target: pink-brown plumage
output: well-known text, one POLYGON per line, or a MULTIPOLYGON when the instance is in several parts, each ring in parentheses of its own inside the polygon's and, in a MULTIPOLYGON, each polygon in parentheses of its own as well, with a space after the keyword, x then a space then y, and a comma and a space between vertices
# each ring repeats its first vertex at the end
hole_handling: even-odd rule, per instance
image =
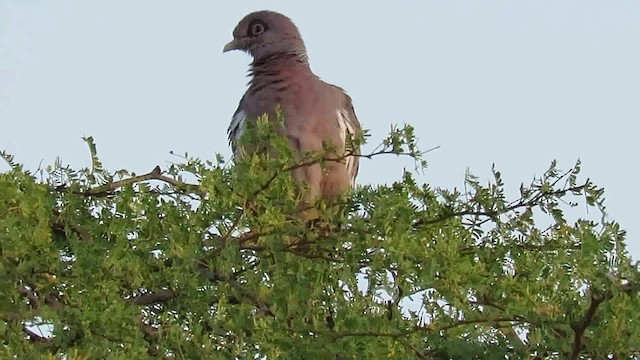
MULTIPOLYGON (((230 142, 236 154, 237 139, 242 133, 244 121, 254 121, 265 113, 272 119, 276 118, 276 106, 280 107, 284 121, 283 131, 297 154, 323 151, 323 143, 335 146, 338 158, 349 152, 359 154, 359 149, 346 149, 347 138, 360 135, 361 127, 353 109, 351 99, 341 88, 324 82, 311 71, 304 43, 297 28, 290 19, 283 15, 272 11, 259 11, 248 15, 240 21, 233 32, 234 39, 224 47, 224 51, 241 50, 250 54, 254 60, 251 64, 249 86, 238 106, 228 130, 230 142)), ((327 161, 323 170, 319 163, 294 170, 292 174, 296 181, 305 183, 309 190, 308 199, 336 200, 354 185, 358 170, 358 156, 348 156, 343 162, 327 161)))

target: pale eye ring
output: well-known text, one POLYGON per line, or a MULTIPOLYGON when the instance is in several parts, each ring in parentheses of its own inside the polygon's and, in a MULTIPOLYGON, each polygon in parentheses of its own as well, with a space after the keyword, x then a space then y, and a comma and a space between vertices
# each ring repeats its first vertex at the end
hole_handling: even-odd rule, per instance
POLYGON ((265 26, 261 23, 256 23, 252 25, 251 29, 251 33, 254 37, 255 36, 262 34, 265 30, 265 26))

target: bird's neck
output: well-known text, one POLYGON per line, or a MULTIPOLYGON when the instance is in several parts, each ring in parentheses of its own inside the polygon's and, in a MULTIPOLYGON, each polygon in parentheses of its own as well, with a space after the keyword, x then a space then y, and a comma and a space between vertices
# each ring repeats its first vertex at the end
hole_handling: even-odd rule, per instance
POLYGON ((278 53, 257 59, 251 64, 249 74, 250 78, 248 91, 249 95, 255 93, 265 88, 275 86, 279 89, 282 88, 287 88, 288 79, 295 78, 308 78, 314 76, 305 57, 301 59, 294 54, 288 53, 278 53))
POLYGON ((251 64, 250 72, 254 76, 258 75, 261 71, 266 70, 271 72, 275 69, 281 69, 292 68, 292 67, 304 69, 304 68, 309 69, 308 58, 305 51, 301 52, 279 53, 271 54, 254 60, 251 64))

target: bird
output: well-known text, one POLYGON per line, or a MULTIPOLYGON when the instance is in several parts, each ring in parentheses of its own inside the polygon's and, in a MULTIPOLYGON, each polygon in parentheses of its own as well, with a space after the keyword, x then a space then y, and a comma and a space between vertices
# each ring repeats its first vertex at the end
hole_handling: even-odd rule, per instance
POLYGON ((319 199, 332 202, 342 199, 348 191, 354 187, 359 169, 360 146, 349 139, 357 139, 363 131, 356 115, 351 98, 342 88, 323 81, 311 70, 305 44, 297 27, 289 17, 275 11, 263 10, 250 13, 240 20, 232 33, 233 39, 223 47, 223 53, 238 49, 248 54, 254 59, 250 64, 248 88, 242 97, 227 130, 229 143, 235 156, 241 156, 238 141, 247 127, 247 122, 254 122, 266 113, 269 119, 277 119, 277 109, 282 113, 283 125, 279 131, 287 138, 295 156, 301 156, 310 152, 322 152, 325 144, 332 146, 341 161, 326 161, 323 166, 317 163, 290 170, 294 181, 306 189, 305 202, 310 203, 319 199))

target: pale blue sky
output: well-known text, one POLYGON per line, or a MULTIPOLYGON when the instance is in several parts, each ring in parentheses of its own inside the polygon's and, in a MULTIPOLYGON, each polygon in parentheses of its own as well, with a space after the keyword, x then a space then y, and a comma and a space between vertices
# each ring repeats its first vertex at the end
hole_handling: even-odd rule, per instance
MULTIPOLYGON (((56 156, 75 167, 87 166, 89 157, 81 136, 93 135, 104 163, 110 169, 127 168, 141 173, 176 159, 168 154, 170 150, 210 159, 218 152, 229 156, 225 130, 245 87, 248 56, 238 52, 223 55, 221 51, 238 20, 248 12, 265 8, 280 11, 294 19, 306 42, 313 70, 324 79, 345 88, 352 97, 361 123, 373 133, 369 149, 379 142, 392 123, 413 123, 423 148, 442 147, 426 156, 430 166, 420 180, 446 188, 460 187, 466 168, 487 180, 492 162, 500 169, 514 197, 520 184, 541 173, 555 157, 566 170, 580 157, 583 161, 583 174, 605 188, 610 216, 629 230, 628 244, 635 258, 640 258, 640 222, 635 218, 640 198, 634 186, 640 175, 635 154, 640 154, 638 122, 640 118, 640 1, 506 1, 420 1, 371 2, 323 1, 312 2, 286 1, 174 1, 0 0, 0 149, 7 150, 30 169, 53 163, 56 156)), ((362 162, 359 184, 381 183, 396 180, 411 163, 390 157, 362 162)))

